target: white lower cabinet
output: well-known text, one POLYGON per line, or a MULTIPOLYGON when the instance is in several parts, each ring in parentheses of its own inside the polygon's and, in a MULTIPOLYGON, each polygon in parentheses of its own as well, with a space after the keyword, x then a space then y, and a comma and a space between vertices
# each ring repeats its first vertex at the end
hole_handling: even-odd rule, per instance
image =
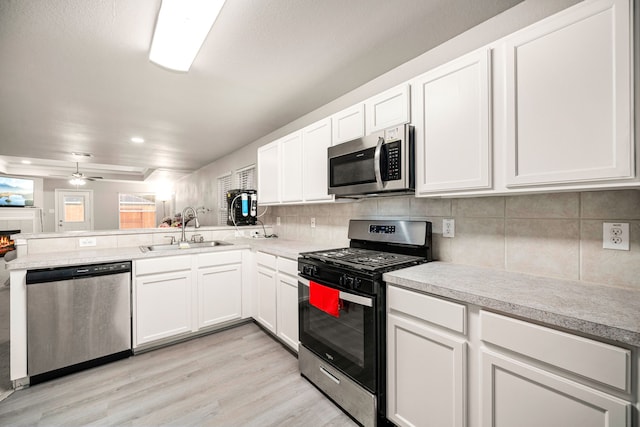
POLYGON ((564 427, 569 426, 590 427, 631 426, 631 403, 577 383, 520 361, 483 349, 482 354, 482 402, 483 426, 502 427, 516 426, 521 427, 564 427))
POLYGON ((285 344, 297 352, 298 348, 298 301, 297 262, 288 258, 280 257, 262 252, 257 252, 257 281, 257 295, 256 320, 285 344))
POLYGON ((277 302, 276 295, 277 284, 276 279, 276 270, 258 264, 257 271, 257 299, 258 303, 257 310, 257 316, 256 320, 264 327, 275 334, 276 332, 276 306, 277 302))
POLYGON ((557 427, 571 426, 590 427, 631 427, 632 394, 631 373, 632 354, 631 350, 548 328, 486 311, 480 310, 480 337, 484 344, 480 353, 481 379, 480 393, 482 417, 482 426, 501 427, 513 426, 532 427, 544 426, 557 427))
POLYGON ((465 314, 465 307, 459 304, 451 303, 390 286, 388 290, 387 327, 387 417, 399 426, 448 426, 463 427, 466 422, 466 384, 467 342, 464 336, 448 329, 448 325, 461 325, 464 332, 465 314), (430 309, 421 313, 423 306, 430 309), (434 315, 429 314, 432 308, 434 315))
POLYGON ((135 292, 135 314, 134 318, 135 330, 135 339, 137 346, 172 336, 190 332, 192 328, 191 319, 192 274, 191 267, 191 258, 188 254, 183 256, 169 257, 135 261, 136 265, 135 292))
POLYGON ((199 258, 197 278, 199 311, 198 322, 199 329, 228 321, 242 318, 242 259, 240 251, 234 252, 201 254, 199 258))
POLYGON ((173 337, 179 337, 229 321, 242 319, 243 273, 242 275, 242 251, 226 251, 153 258, 134 261, 134 311, 133 315, 134 331, 134 348, 149 344, 170 342, 173 337))
POLYGON ((299 337, 298 318, 298 291, 297 268, 297 262, 289 259, 279 257, 278 262, 277 285, 277 336, 286 344, 296 351, 298 350, 299 337))
POLYGON ((539 427, 637 427, 637 381, 633 381, 634 365, 640 358, 633 349, 610 344, 495 313, 473 305, 466 305, 389 285, 387 303, 387 418, 398 426, 539 427))

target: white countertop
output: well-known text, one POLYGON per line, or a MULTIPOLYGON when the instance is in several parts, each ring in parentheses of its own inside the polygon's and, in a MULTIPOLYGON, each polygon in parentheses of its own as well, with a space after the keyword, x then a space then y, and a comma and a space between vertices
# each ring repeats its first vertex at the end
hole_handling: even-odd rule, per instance
POLYGON ((420 292, 447 298, 564 329, 630 345, 640 347, 640 291, 583 282, 543 277, 485 268, 439 262, 432 262, 384 274, 384 280, 389 283, 420 292))
POLYGON ((22 256, 6 263, 6 269, 13 270, 31 269, 90 264, 171 256, 183 254, 248 249, 263 251, 275 255, 296 260, 299 252, 327 249, 331 246, 274 238, 267 239, 261 238, 237 238, 225 241, 231 245, 200 248, 178 249, 170 251, 155 251, 143 252, 138 246, 106 249, 87 249, 62 252, 55 252, 22 256))

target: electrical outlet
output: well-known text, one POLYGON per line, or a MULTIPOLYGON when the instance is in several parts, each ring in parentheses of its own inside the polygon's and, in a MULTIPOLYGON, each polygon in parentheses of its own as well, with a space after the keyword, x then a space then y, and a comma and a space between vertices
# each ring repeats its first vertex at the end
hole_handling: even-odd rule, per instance
POLYGON ((79 238, 79 247, 87 247, 96 246, 96 238, 94 237, 85 237, 83 238, 79 238))
POLYGON ((629 223, 604 223, 603 225, 603 248, 607 249, 622 250, 630 250, 629 243, 629 223))
POLYGON ((453 238, 455 235, 455 220, 453 219, 443 219, 443 227, 442 236, 444 237, 453 238))
POLYGON ((311 228, 315 228, 316 226, 316 218, 312 217, 310 221, 310 224, 311 228))
POLYGON ((279 226, 281 225, 281 218, 278 216, 276 219, 276 225, 279 226))

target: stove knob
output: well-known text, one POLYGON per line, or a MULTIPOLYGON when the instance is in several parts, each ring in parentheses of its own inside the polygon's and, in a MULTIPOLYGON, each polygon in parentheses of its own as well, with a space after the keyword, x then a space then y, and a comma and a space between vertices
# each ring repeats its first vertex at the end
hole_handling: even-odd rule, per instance
POLYGON ((353 289, 354 282, 354 278, 350 276, 345 275, 345 281, 344 279, 345 286, 351 289, 353 289))
POLYGON ((360 288, 362 284, 362 280, 359 278, 355 278, 354 285, 353 289, 358 289, 360 288))
POLYGON ((315 266, 305 265, 303 267, 303 274, 309 275, 310 276, 314 276, 317 270, 315 266))

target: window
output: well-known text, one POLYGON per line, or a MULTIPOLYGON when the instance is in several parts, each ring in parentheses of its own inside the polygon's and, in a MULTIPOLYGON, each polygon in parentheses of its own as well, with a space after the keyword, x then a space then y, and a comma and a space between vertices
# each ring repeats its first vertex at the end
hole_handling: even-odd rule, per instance
POLYGON ((222 176, 218 177, 218 225, 227 225, 227 200, 226 195, 229 190, 231 190, 232 174, 230 172, 222 176))
POLYGON ((156 207, 155 194, 127 194, 121 193, 119 196, 119 213, 120 229, 141 228, 156 228, 156 207))
POLYGON ((238 184, 238 189, 246 190, 249 189, 255 189, 255 169, 256 171, 255 164, 247 167, 240 169, 236 171, 236 175, 238 184))
POLYGON ((81 196, 69 196, 65 195, 63 198, 64 211, 63 214, 63 222, 85 222, 85 209, 84 198, 81 196))

